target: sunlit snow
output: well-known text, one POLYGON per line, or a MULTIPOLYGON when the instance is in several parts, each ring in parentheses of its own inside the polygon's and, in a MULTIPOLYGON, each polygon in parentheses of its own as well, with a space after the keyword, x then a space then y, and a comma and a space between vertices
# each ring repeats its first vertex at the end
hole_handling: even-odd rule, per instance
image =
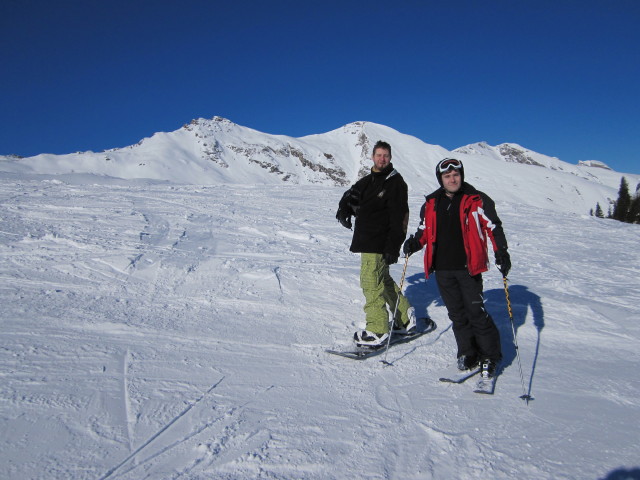
MULTIPOLYGON (((391 348, 387 367, 376 358, 360 362, 325 354, 325 348, 347 348, 354 330, 363 326, 363 297, 358 284, 359 257, 347 251, 351 234, 333 218, 343 186, 285 183, 200 185, 82 175, 40 175, 24 172, 0 173, 0 376, 0 478, 15 479, 455 479, 614 479, 619 472, 639 476, 640 385, 637 380, 640 334, 640 228, 558 207, 554 201, 545 209, 527 192, 543 167, 511 164, 526 173, 497 183, 486 168, 466 163, 468 181, 495 198, 510 246, 513 264, 509 287, 523 376, 521 380, 501 276, 494 267, 484 276, 487 307, 499 327, 505 356, 493 397, 474 394, 473 382, 459 385, 440 383, 437 378, 455 362, 455 341, 434 281, 424 279, 421 254, 409 259, 404 291, 420 315, 434 318, 438 330, 411 343, 391 348), (527 404, 519 398, 525 392, 535 398, 527 404)), ((410 183, 411 230, 417 225, 422 196, 433 188, 431 159, 420 173, 420 163, 397 154, 394 162, 410 183)), ((530 188, 541 198, 557 195, 536 183, 530 188)), ((552 185, 564 184, 551 169, 546 171, 552 185)), ((603 187, 597 181, 593 191, 583 183, 583 197, 603 187)), ((392 266, 392 275, 399 281, 401 264, 392 266)))

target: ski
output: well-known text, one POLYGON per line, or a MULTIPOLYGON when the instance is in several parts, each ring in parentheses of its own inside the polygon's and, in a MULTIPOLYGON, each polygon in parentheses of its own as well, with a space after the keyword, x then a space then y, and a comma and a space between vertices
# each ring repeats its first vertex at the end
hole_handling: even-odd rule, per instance
POLYGON ((478 366, 474 368, 462 371, 457 369, 457 368, 453 371, 440 377, 439 380, 442 382, 459 384, 464 382, 468 379, 475 375, 481 370, 478 366))
POLYGON ((489 378, 480 376, 477 380, 474 390, 475 393, 491 395, 494 393, 496 378, 495 374, 494 376, 489 378))
MULTIPOLYGON (((386 342, 376 347, 360 346, 362 347, 355 347, 349 350, 335 350, 329 349, 325 350, 327 353, 356 360, 364 360, 376 356, 385 352, 387 344, 386 342)), ((422 329, 407 335, 397 334, 393 334, 388 347, 410 342, 418 338, 435 330, 437 326, 434 321, 429 318, 422 319, 425 325, 422 329)))

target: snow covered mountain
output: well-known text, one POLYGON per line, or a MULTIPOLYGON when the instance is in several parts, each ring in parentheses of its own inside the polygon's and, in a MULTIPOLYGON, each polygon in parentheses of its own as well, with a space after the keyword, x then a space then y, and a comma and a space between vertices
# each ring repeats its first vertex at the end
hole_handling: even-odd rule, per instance
MULTIPOLYGON (((616 196, 621 175, 599 164, 573 166, 513 144, 474 144, 450 152, 380 125, 357 122, 328 133, 299 138, 266 135, 219 118, 195 121, 173 133, 159 133, 133 146, 106 152, 0 158, 0 479, 138 480, 215 479, 347 480, 352 478, 403 480, 469 479, 614 480, 639 478, 640 383, 636 381, 640 335, 640 230, 638 226, 584 215, 598 201, 616 196), (484 277, 485 302, 500 331, 503 354, 495 395, 477 395, 469 384, 452 385, 437 380, 455 364, 456 345, 448 316, 434 280, 425 280, 421 254, 406 259, 403 291, 420 316, 430 316, 439 327, 429 335, 389 350, 388 365, 373 359, 357 362, 325 354, 325 348, 349 348, 354 330, 364 328, 364 300, 359 284, 359 258, 348 250, 352 232, 340 226, 333 215, 344 188, 370 166, 370 147, 380 138, 393 144, 394 162, 410 185, 410 230, 416 227, 423 194, 436 186, 432 168, 444 155, 459 155, 465 162, 467 180, 494 197, 508 238, 513 265, 507 287, 493 265, 484 277), (526 393, 534 399, 526 404, 519 397, 526 393)), ((403 274, 402 263, 390 267, 397 282, 403 274)), ((640 178, 625 174, 632 189, 640 178)))
POLYGON ((411 190, 417 193, 428 193, 437 186, 433 171, 437 162, 447 156, 457 156, 465 163, 467 180, 497 200, 586 215, 599 202, 604 210, 616 199, 621 177, 625 176, 633 189, 640 181, 640 175, 616 173, 600 162, 591 161, 573 165, 510 143, 494 146, 478 143, 459 148, 451 152, 440 146, 432 145, 383 125, 367 122, 354 122, 327 133, 298 138, 267 134, 239 125, 220 117, 209 119, 197 119, 170 133, 157 133, 135 145, 99 152, 80 152, 64 155, 43 154, 28 158, 0 157, 0 171, 27 174, 67 175, 72 174, 88 174, 128 179, 150 179, 185 184, 210 185, 249 185, 290 183, 305 185, 345 186, 354 182, 369 169, 371 150, 376 141, 381 139, 391 143, 393 150, 394 164, 404 176, 411 190))

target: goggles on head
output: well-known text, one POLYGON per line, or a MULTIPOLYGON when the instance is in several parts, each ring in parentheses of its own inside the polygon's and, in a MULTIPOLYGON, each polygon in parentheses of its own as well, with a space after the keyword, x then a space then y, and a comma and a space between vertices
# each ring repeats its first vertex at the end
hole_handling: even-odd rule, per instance
POLYGON ((441 161, 438 166, 438 170, 440 173, 444 173, 451 169, 455 169, 458 170, 462 169, 462 164, 459 160, 455 159, 446 159, 442 161, 441 161))

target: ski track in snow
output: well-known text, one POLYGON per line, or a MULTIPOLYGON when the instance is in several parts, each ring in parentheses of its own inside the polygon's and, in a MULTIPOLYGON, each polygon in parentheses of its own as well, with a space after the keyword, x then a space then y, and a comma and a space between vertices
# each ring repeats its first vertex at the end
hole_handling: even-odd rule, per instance
MULTIPOLYGON (((460 385, 438 383, 438 376, 454 362, 455 342, 434 281, 424 281, 421 255, 410 258, 404 291, 421 315, 429 314, 439 329, 413 343, 392 347, 386 367, 377 358, 356 362, 325 354, 323 349, 348 346, 353 331, 363 325, 358 256, 347 252, 351 233, 338 225, 333 214, 343 189, 327 187, 123 185, 82 185, 14 178, 0 182, 0 287, 2 334, 0 346, 0 478, 45 479, 246 479, 486 479, 603 479, 618 469, 637 472, 640 462, 637 436, 640 414, 637 347, 640 336, 640 229, 636 226, 508 204, 497 204, 509 240, 513 263, 509 285, 526 391, 535 398, 527 405, 518 397, 523 394, 502 281, 495 268, 485 275, 486 304, 501 332, 505 357, 493 397, 472 394, 473 381, 460 385)), ((411 196, 410 230, 415 229, 421 196, 411 196)), ((394 265, 391 273, 399 280, 403 265, 394 265)))

